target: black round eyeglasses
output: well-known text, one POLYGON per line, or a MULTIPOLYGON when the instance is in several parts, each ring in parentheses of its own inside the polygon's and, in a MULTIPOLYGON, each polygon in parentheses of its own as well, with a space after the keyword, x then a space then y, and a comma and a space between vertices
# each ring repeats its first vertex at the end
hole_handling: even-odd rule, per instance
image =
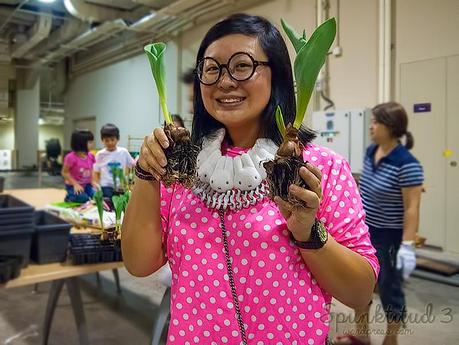
POLYGON ((255 72, 256 68, 261 65, 269 65, 269 63, 265 61, 256 61, 250 54, 243 52, 237 52, 231 56, 226 64, 221 64, 212 57, 205 57, 199 62, 196 69, 196 73, 200 82, 205 85, 212 85, 218 82, 223 73, 223 69, 225 68, 232 79, 238 81, 245 81, 251 78, 255 72))

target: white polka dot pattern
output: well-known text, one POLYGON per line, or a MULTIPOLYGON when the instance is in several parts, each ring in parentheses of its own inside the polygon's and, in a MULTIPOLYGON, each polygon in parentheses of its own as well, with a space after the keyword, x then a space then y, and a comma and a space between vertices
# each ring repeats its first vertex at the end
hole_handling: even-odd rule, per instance
MULTIPOLYGON (((328 333, 330 296, 322 290, 306 267, 298 250, 289 240, 285 221, 274 203, 266 198, 253 206, 239 211, 228 211, 224 217, 238 298, 249 344, 323 344, 328 333)), ((208 208, 189 190, 176 185, 174 189, 161 187, 161 214, 163 230, 163 241, 172 272, 171 319, 167 344, 241 344, 241 339, 228 278, 218 212, 208 208)), ((304 158, 322 169, 324 197, 317 216, 324 222, 330 233, 337 241, 365 257, 377 273, 379 268, 364 222, 364 212, 347 162, 330 150, 309 144, 304 152, 304 158)))

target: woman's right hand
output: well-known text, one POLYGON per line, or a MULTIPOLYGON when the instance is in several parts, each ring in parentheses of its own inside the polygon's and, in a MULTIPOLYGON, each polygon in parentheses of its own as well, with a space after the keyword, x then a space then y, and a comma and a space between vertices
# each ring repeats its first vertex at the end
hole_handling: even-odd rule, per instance
POLYGON ((168 148, 169 144, 166 134, 162 128, 155 128, 152 134, 145 136, 144 141, 141 147, 140 156, 138 162, 141 168, 149 172, 159 181, 161 176, 166 172, 165 168, 167 164, 166 157, 164 153, 164 149, 168 148))

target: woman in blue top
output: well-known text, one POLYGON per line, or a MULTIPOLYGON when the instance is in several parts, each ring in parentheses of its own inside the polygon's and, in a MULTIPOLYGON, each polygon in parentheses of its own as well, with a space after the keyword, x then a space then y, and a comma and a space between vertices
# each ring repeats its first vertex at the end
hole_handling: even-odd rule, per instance
MULTIPOLYGON (((402 288, 402 279, 407 279, 414 269, 416 264, 414 245, 415 238, 419 222, 419 213, 423 179, 423 171, 419 162, 409 151, 413 146, 414 142, 412 134, 407 131, 408 119, 406 112, 400 104, 393 102, 389 102, 375 106, 372 110, 372 116, 370 128, 370 134, 373 144, 368 147, 364 161, 364 169, 360 181, 360 189, 364 208, 366 212, 366 222, 369 227, 372 242, 377 251, 377 255, 381 268, 378 280, 378 289, 387 320, 387 331, 383 345, 392 345, 397 344, 397 334, 406 313, 405 297, 402 288), (405 145, 401 144, 401 137, 405 137, 405 145)), ((347 335, 340 336, 335 340, 334 344, 369 344, 368 310, 356 311, 357 325, 357 336, 347 335)))

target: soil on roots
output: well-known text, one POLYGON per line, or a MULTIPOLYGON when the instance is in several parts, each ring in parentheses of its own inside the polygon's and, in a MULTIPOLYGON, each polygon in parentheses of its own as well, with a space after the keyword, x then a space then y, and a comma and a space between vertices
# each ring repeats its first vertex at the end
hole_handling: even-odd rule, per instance
POLYGON ((196 178, 196 166, 197 156, 199 152, 199 147, 195 145, 191 142, 191 136, 189 131, 182 127, 176 127, 171 124, 165 126, 164 130, 169 141, 169 147, 165 151, 167 161, 166 172, 161 178, 167 187, 175 183, 179 183, 188 188, 192 187, 196 178))
POLYGON ((308 188, 306 184, 299 174, 300 167, 307 165, 303 158, 303 146, 298 137, 298 130, 289 125, 288 124, 284 141, 280 146, 273 161, 264 162, 264 166, 267 174, 267 179, 269 186, 269 197, 273 200, 276 196, 280 197, 284 200, 289 202, 294 205, 303 205, 303 202, 292 196, 289 192, 289 185, 294 184, 303 188, 308 188))

